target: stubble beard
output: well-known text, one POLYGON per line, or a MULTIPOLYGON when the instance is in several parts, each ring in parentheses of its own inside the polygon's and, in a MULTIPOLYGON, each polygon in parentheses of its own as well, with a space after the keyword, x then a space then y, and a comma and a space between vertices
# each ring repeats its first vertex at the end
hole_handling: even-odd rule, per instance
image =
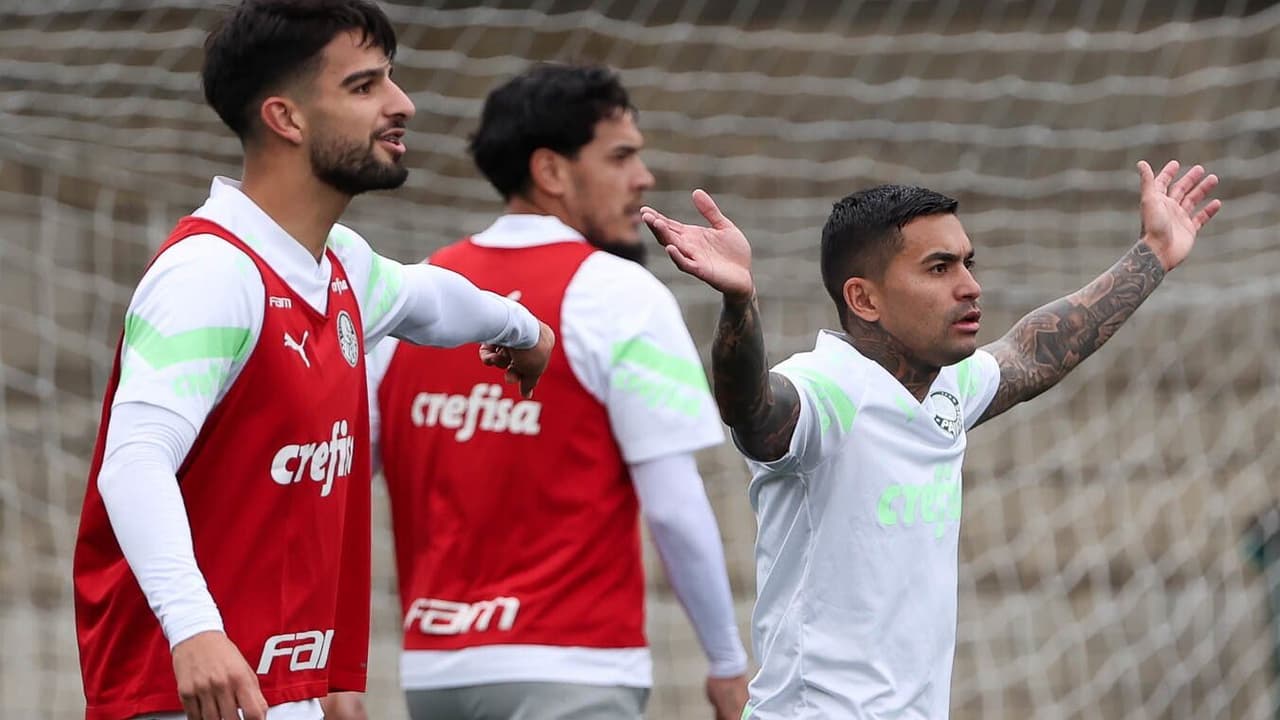
POLYGON ((345 143, 340 140, 334 139, 313 144, 310 155, 313 172, 318 179, 346 195, 353 196, 370 191, 396 189, 405 183, 409 170, 398 161, 379 161, 375 155, 374 140, 363 146, 356 143, 345 143))

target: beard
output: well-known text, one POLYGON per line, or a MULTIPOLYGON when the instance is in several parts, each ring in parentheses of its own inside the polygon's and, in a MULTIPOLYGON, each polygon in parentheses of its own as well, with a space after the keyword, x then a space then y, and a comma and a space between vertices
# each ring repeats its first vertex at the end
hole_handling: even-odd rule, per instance
POLYGON ((643 242, 631 243, 601 242, 588 237, 589 243, 594 247, 604 252, 636 263, 645 266, 647 260, 648 250, 647 244, 643 242))
POLYGON ((619 241, 606 239, 604 232, 594 223, 588 221, 584 235, 588 243, 597 249, 610 254, 636 263, 645 266, 647 260, 648 250, 647 244, 641 238, 634 242, 619 241))
POLYGON ((313 172, 318 179, 346 195, 353 196, 369 191, 399 188, 408 177, 408 169, 397 161, 379 161, 374 154, 374 140, 363 146, 357 142, 346 142, 338 138, 320 140, 312 146, 310 156, 313 172))

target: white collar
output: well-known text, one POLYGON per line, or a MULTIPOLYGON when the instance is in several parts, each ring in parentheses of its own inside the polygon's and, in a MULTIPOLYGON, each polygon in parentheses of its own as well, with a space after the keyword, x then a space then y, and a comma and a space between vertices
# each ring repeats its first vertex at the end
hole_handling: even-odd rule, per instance
POLYGON ((522 214, 508 214, 499 217, 487 229, 471 237, 471 241, 479 246, 501 248, 512 248, 529 247, 568 241, 586 242, 584 236, 564 223, 558 218, 552 215, 522 214))
MULTIPOLYGON (((215 176, 212 181, 209 196, 204 205, 194 214, 214 221, 225 228, 273 265, 278 261, 294 264, 317 266, 317 260, 306 248, 286 231, 269 215, 241 190, 241 182, 225 176, 215 176)), ((320 264, 325 264, 326 256, 322 255, 320 264)))

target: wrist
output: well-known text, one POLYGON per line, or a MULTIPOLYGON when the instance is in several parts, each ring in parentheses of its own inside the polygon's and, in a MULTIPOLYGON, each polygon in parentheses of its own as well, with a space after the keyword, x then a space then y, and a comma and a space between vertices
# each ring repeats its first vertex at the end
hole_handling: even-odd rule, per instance
POLYGON ((1138 241, 1131 252, 1139 256, 1148 254, 1156 260, 1165 274, 1174 268, 1176 264, 1162 252, 1162 246, 1158 243, 1153 242, 1148 235, 1143 234, 1138 241))
POLYGON ((740 308, 748 306, 755 300, 756 296, 754 285, 744 291, 726 292, 722 293, 725 307, 733 307, 740 308))

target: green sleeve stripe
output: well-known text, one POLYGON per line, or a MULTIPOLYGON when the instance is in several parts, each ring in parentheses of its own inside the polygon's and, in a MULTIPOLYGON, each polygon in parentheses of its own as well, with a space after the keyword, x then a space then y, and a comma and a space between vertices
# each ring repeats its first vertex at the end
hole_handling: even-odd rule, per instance
POLYGON ((669 353, 651 342, 641 338, 633 339, 615 344, 612 351, 612 362, 614 366, 624 363, 630 363, 653 372, 670 381, 698 391, 708 391, 709 387, 704 373, 700 364, 681 356, 669 353))
POLYGON ((956 367, 956 376, 959 393, 962 399, 966 399, 976 394, 977 388, 977 380, 972 370, 973 356, 970 356, 959 363, 956 367))
POLYGON ((843 431, 848 432, 852 425, 856 416, 857 408, 836 382, 822 374, 806 369, 791 369, 789 372, 805 380, 816 393, 832 406, 843 431))
POLYGON ((370 270, 369 281, 365 295, 369 300, 368 317, 364 318, 366 327, 374 327, 390 310, 401 291, 403 280, 399 264, 374 253, 370 270))
POLYGON ((215 327, 201 328, 169 335, 165 335, 137 314, 129 314, 125 322, 125 347, 137 354, 154 369, 161 369, 175 364, 198 360, 229 359, 236 361, 242 359, 247 351, 250 332, 248 328, 226 327, 215 327))

